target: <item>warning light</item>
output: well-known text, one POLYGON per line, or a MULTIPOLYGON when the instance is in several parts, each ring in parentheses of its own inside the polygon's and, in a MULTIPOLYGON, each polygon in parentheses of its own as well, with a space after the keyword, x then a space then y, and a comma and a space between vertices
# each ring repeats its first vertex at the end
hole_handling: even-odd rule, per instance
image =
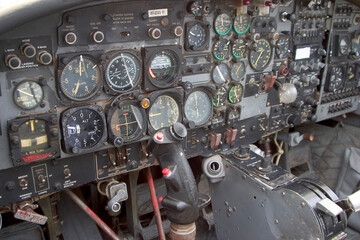
POLYGON ((145 98, 141 100, 141 104, 142 108, 147 109, 150 105, 150 100, 147 98, 145 98))

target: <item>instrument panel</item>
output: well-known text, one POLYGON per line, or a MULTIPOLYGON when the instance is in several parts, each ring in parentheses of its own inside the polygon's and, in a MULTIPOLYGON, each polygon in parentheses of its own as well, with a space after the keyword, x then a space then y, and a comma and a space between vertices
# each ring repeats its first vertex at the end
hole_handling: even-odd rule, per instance
MULTIPOLYGON (((296 125, 324 120, 357 110, 359 101, 360 45, 359 8, 343 0, 325 1, 267 1, 231 1, 225 6, 215 1, 142 1, 120 2, 100 1, 83 5, 34 20, 0 35, 0 57, 4 61, 0 69, 0 99, 4 104, 4 110, 0 117, 0 151, 5 157, 0 163, 0 170, 4 175, 20 165, 25 169, 65 161, 75 163, 80 156, 89 159, 90 167, 84 165, 84 171, 92 171, 93 181, 149 166, 155 161, 146 152, 147 141, 156 130, 181 122, 188 128, 188 135, 183 144, 186 157, 207 156, 236 149, 242 145, 256 142, 262 137, 296 125), (121 161, 115 162, 110 156, 121 156, 121 161), (348 12, 341 10, 350 6, 352 10, 348 12), (38 25, 46 26, 39 29, 38 25)), ((15 177, 11 181, 16 182, 13 200, 24 194, 15 177)), ((68 185, 49 188, 46 193, 63 189, 68 185)), ((10 203, 4 196, 0 201, 0 205, 10 203)), ((79 180, 76 185, 87 183, 79 180)), ((57 171, 53 165, 50 171, 57 171)))

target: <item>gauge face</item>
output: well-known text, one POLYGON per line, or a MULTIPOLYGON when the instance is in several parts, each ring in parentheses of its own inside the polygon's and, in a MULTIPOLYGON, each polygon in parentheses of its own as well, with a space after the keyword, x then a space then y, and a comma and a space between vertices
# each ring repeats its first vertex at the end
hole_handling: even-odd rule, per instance
POLYGON ((188 48, 192 50, 195 50, 203 46, 206 40, 207 36, 207 32, 205 28, 202 24, 196 23, 198 24, 193 25, 188 31, 187 36, 187 40, 188 48))
POLYGON ((231 78, 235 81, 239 81, 244 77, 245 73, 245 66, 244 62, 238 62, 234 64, 233 65, 231 69, 231 78))
POLYGON ((112 114, 110 121, 110 125, 112 133, 116 137, 121 137, 125 141, 130 141, 135 139, 141 134, 144 127, 144 119, 142 114, 139 108, 135 106, 130 104, 123 105, 125 106, 116 107, 116 110, 112 114))
POLYGON ((289 57, 290 53, 290 38, 287 36, 282 36, 277 42, 276 48, 276 52, 277 56, 281 59, 289 57))
POLYGON ((360 56, 360 34, 358 35, 357 36, 357 37, 352 39, 352 47, 351 52, 352 50, 352 56, 355 58, 359 58, 360 56))
POLYGON ((216 59, 217 58, 219 60, 224 60, 228 55, 229 51, 230 41, 226 39, 223 39, 219 40, 214 44, 213 53, 216 59))
POLYGON ((257 71, 261 71, 265 69, 268 65, 270 62, 272 53, 272 49, 270 44, 269 41, 268 41, 264 39, 260 39, 259 41, 254 43, 251 49, 249 59, 250 64, 253 69, 257 71))
POLYGON ((234 28, 235 32, 239 34, 243 34, 243 33, 247 32, 250 26, 250 20, 248 15, 237 15, 234 21, 234 28))
POLYGON ((340 38, 339 43, 339 53, 342 55, 347 55, 350 49, 350 46, 349 39, 345 37, 341 37, 343 38, 340 38))
POLYGON ((98 144, 100 139, 103 137, 105 126, 104 118, 100 113, 92 109, 88 108, 84 108, 77 110, 70 115, 63 124, 64 140, 70 147, 73 153, 77 153, 76 149, 89 149, 93 147, 98 144))
POLYGON ((117 55, 110 60, 106 67, 105 74, 105 79, 108 85, 112 90, 122 92, 120 91, 125 91, 133 88, 138 82, 140 78, 140 62, 133 54, 124 52, 117 55))
POLYGON ((233 56, 237 58, 241 58, 245 56, 246 50, 246 41, 244 39, 240 38, 235 40, 232 46, 232 52, 233 56))
POLYGON ((201 2, 199 1, 195 1, 191 2, 188 6, 188 11, 193 14, 196 15, 202 14, 201 13, 203 7, 201 2))
POLYGON ((60 81, 60 89, 66 96, 72 100, 79 101, 88 99, 96 94, 99 88, 101 78, 101 74, 99 66, 92 60, 88 57, 81 55, 71 60, 67 65, 66 65, 61 74, 60 81))
POLYGON ((224 87, 220 87, 219 89, 218 87, 216 94, 214 98, 212 98, 212 102, 213 106, 218 107, 224 106, 225 105, 227 92, 225 88, 224 87))
POLYGON ((233 86, 231 87, 229 93, 229 101, 232 103, 236 103, 240 102, 243 94, 243 86, 241 84, 237 84, 239 85, 233 86))
POLYGON ((162 95, 157 98, 153 103, 149 111, 149 121, 153 129, 157 130, 164 127, 168 127, 172 125, 178 121, 179 119, 179 107, 175 100, 171 97, 167 95, 162 95))
POLYGON ((195 124, 197 126, 205 124, 209 119, 212 111, 212 107, 210 97, 205 92, 201 91, 193 91, 188 97, 185 103, 184 110, 185 116, 189 121, 193 121, 195 124))
POLYGON ((37 152, 42 152, 39 150, 43 150, 49 148, 47 131, 46 124, 46 120, 36 119, 33 120, 29 120, 20 125, 19 130, 19 135, 21 147, 21 153, 26 155, 33 154, 37 152))
POLYGON ((23 109, 27 110, 32 109, 38 106, 39 106, 43 99, 44 94, 43 91, 42 87, 36 82, 31 80, 26 80, 17 85, 14 90, 14 100, 17 106, 18 106, 23 109))
POLYGON ((355 65, 349 65, 347 69, 347 73, 348 77, 347 79, 350 83, 351 82, 356 80, 356 69, 355 65))
POLYGON ((330 73, 327 84, 326 89, 329 92, 335 92, 341 89, 343 83, 344 75, 344 71, 343 67, 339 66, 335 67, 333 67, 330 71, 330 73))
POLYGON ((227 65, 223 63, 222 63, 218 65, 213 69, 212 75, 213 81, 218 84, 223 84, 229 81, 229 71, 227 65))
POLYGON ((154 55, 151 59, 150 62, 149 71, 150 79, 154 81, 151 81, 156 84, 156 83, 160 84, 166 82, 174 80, 178 72, 179 66, 178 59, 176 55, 173 51, 169 50, 162 50, 154 55))
POLYGON ((215 27, 215 31, 220 35, 224 35, 228 34, 231 29, 232 25, 232 20, 228 14, 224 13, 218 15, 215 20, 214 27, 215 27))

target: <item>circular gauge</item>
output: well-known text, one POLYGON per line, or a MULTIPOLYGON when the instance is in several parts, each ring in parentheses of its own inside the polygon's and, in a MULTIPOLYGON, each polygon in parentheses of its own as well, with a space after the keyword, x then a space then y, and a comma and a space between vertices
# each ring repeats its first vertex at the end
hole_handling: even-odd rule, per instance
POLYGON ((204 25, 199 23, 196 23, 196 24, 190 27, 189 28, 187 34, 186 41, 187 39, 187 49, 193 50, 193 51, 198 49, 203 46, 206 41, 207 37, 207 31, 204 25))
POLYGON ((289 57, 290 53, 290 37, 286 36, 281 36, 277 42, 276 47, 277 48, 275 48, 277 56, 281 59, 289 57))
POLYGON ((195 124, 197 126, 205 124, 210 118, 211 113, 212 111, 212 107, 210 97, 205 92, 201 91, 193 91, 188 97, 185 103, 184 108, 185 117, 190 121, 193 121, 195 124))
POLYGON ((235 40, 232 46, 232 50, 233 56, 237 58, 241 58, 245 56, 246 50, 246 46, 247 44, 245 40, 241 38, 235 40))
POLYGON ((223 60, 228 56, 229 50, 230 41, 226 39, 223 39, 219 40, 214 44, 213 53, 216 59, 217 58, 219 60, 223 60))
POLYGON ((231 69, 231 78, 235 81, 239 81, 244 77, 245 73, 245 66, 244 62, 238 62, 234 64, 233 65, 231 69))
POLYGON ((79 101, 86 100, 95 95, 99 89, 101 77, 100 67, 92 60, 88 57, 81 55, 73 59, 66 65, 61 74, 60 79, 60 88, 62 92, 67 97, 72 100, 79 101))
POLYGON ((267 67, 270 62, 272 53, 272 49, 270 44, 269 41, 268 41, 264 39, 260 39, 252 45, 250 52, 249 59, 250 64, 253 69, 257 71, 261 71, 263 70, 267 67))
POLYGON ((96 146, 102 139, 106 138, 105 129, 105 117, 103 112, 99 112, 89 107, 79 108, 67 110, 63 115, 62 123, 63 125, 63 130, 64 142, 66 146, 66 151, 73 153, 78 153, 82 150, 87 150, 92 148, 96 146))
POLYGON ((125 142, 135 140, 140 136, 144 129, 144 118, 141 110, 137 107, 131 104, 124 104, 116 107, 110 111, 110 123, 109 123, 112 135, 116 138, 117 137, 122 138, 125 142))
POLYGON ((39 151, 43 149, 47 149, 49 147, 47 131, 46 122, 45 120, 37 119, 32 119, 34 120, 29 120, 20 125, 18 130, 19 134, 21 149, 21 153, 27 155, 32 153, 36 153, 36 151, 39 151))
POLYGON ((341 89, 343 83, 344 75, 344 71, 343 67, 339 66, 336 66, 331 69, 329 74, 328 81, 326 85, 326 90, 329 92, 335 92, 341 89))
POLYGON ((237 15, 234 21, 234 28, 235 32, 239 34, 243 34, 243 33, 247 32, 250 26, 250 19, 248 15, 237 15))
POLYGON ((203 6, 201 2, 199 1, 195 1, 191 2, 188 6, 188 11, 193 14, 196 15, 200 15, 203 8, 203 6))
POLYGON ((156 86, 161 87, 165 87, 175 79, 178 73, 179 69, 179 61, 177 56, 173 51, 169 50, 162 50, 153 55, 150 60, 150 65, 148 69, 151 82, 156 86))
POLYGON ((215 31, 220 35, 224 35, 228 34, 231 29, 232 25, 232 21, 231 17, 227 14, 225 13, 221 13, 223 14, 218 15, 215 20, 214 27, 215 27, 215 31))
POLYGON ((215 98, 212 98, 212 104, 216 107, 224 106, 225 105, 227 92, 225 88, 223 87, 219 87, 221 88, 218 88, 216 93, 215 98))
POLYGON ((355 58, 359 58, 360 56, 360 34, 358 34, 357 37, 353 38, 352 41, 352 45, 351 52, 352 52, 351 56, 355 58))
POLYGON ((140 79, 140 61, 131 53, 124 52, 114 56, 107 65, 105 69, 105 79, 109 87, 113 90, 117 92, 125 91, 133 88, 137 84, 140 79))
POLYGON ((14 97, 14 103, 21 108, 26 110, 33 109, 38 106, 39 106, 43 99, 44 95, 42 87, 36 82, 31 80, 28 80, 21 82, 15 87, 13 95, 14 97))
POLYGON ((240 102, 243 94, 243 86, 241 84, 237 84, 239 85, 232 86, 229 91, 229 101, 232 103, 236 103, 240 102))
POLYGON ((356 69, 355 65, 352 65, 352 64, 348 66, 347 71, 348 78, 346 79, 350 82, 352 82, 356 80, 356 69))
POLYGON ((213 81, 218 84, 223 84, 229 81, 229 71, 227 65, 223 63, 222 63, 218 65, 213 69, 212 75, 213 81))
POLYGON ((153 103, 149 111, 149 121, 153 129, 157 130, 164 127, 168 127, 172 125, 179 120, 179 107, 176 101, 171 97, 167 95, 162 95, 157 98, 153 103))

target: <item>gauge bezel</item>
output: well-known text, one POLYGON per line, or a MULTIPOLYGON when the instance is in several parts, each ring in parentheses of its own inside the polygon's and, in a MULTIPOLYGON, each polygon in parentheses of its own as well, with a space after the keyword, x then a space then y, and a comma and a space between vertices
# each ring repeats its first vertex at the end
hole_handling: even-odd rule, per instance
POLYGON ((104 57, 105 57, 106 61, 102 64, 103 68, 103 73, 104 77, 103 77, 105 81, 104 88, 105 93, 109 94, 110 95, 117 95, 118 93, 122 93, 129 92, 133 90, 138 87, 141 81, 143 73, 143 64, 141 56, 141 52, 133 50, 129 49, 130 50, 121 50, 113 52, 106 53, 104 57), (117 57, 121 56, 121 54, 129 54, 133 56, 138 62, 139 69, 138 70, 138 78, 134 81, 133 86, 128 89, 124 90, 120 90, 113 87, 108 78, 107 75, 110 65, 117 57))
POLYGON ((228 103, 235 105, 240 103, 244 97, 244 88, 243 84, 239 83, 235 83, 237 84, 231 84, 233 85, 229 86, 228 93, 228 99, 226 99, 230 102, 228 103), (232 89, 237 86, 241 86, 242 88, 242 94, 239 100, 240 101, 234 102, 232 101, 230 97, 232 89))
POLYGON ((247 57, 247 43, 245 38, 239 38, 235 39, 233 42, 232 40, 231 49, 232 56, 236 58, 237 59, 242 59, 247 57), (244 52, 243 56, 239 56, 235 54, 234 49, 235 41, 239 41, 237 40, 243 40, 244 42, 245 49, 244 52))
POLYGON ((284 59, 290 57, 291 55, 292 44, 291 37, 287 35, 282 35, 278 38, 280 39, 276 42, 278 43, 284 39, 288 38, 288 50, 291 50, 289 51, 285 54, 280 56, 280 48, 275 48, 276 56, 280 59, 284 59))
POLYGON ((183 118, 183 103, 184 94, 182 89, 178 88, 172 88, 174 89, 162 90, 150 93, 148 97, 150 101, 150 107, 146 109, 146 113, 148 126, 148 132, 151 136, 156 130, 152 126, 150 122, 149 112, 153 104, 157 98, 163 95, 167 95, 171 97, 175 100, 178 105, 179 109, 179 113, 178 122, 180 122, 183 118))
POLYGON ((255 42, 251 45, 249 49, 248 60, 251 67, 254 71, 259 72, 263 71, 269 66, 272 61, 273 55, 273 49, 271 45, 270 41, 264 38, 262 38, 258 40, 260 41, 255 42), (269 43, 270 51, 269 59, 267 63, 264 67, 258 68, 256 68, 253 64, 251 60, 251 56, 252 52, 255 52, 251 49, 254 47, 255 44, 262 40, 267 41, 269 43))
POLYGON ((214 16, 214 24, 213 24, 215 32, 219 35, 222 36, 229 34, 233 26, 233 20, 230 13, 222 11, 218 13, 218 16, 217 14, 215 18, 214 16), (219 16, 224 15, 222 14, 226 14, 229 18, 231 22, 229 27, 227 31, 224 33, 220 33, 217 28, 216 25, 216 21, 219 16))
POLYGON ((344 65, 335 65, 329 66, 326 78, 326 83, 324 87, 324 89, 326 92, 330 92, 334 93, 338 92, 338 91, 343 89, 345 81, 346 79, 347 81, 347 66, 343 64, 344 65), (332 89, 330 85, 332 74, 333 69, 336 69, 334 68, 338 68, 342 70, 342 76, 341 81, 338 87, 339 88, 332 89))
POLYGON ((93 152, 93 151, 101 148, 107 140, 107 124, 106 119, 103 108, 101 106, 95 105, 85 105, 83 106, 75 107, 67 109, 61 113, 61 118, 62 136, 61 141, 64 152, 71 154, 76 154, 80 154, 88 152, 93 152), (66 129, 65 127, 68 120, 72 115, 72 114, 81 109, 89 109, 98 113, 102 120, 104 125, 103 129, 103 133, 101 137, 95 145, 89 148, 77 148, 77 152, 75 153, 73 151, 73 146, 68 143, 66 136, 66 129))
POLYGON ((80 53, 68 54, 59 56, 59 64, 57 74, 57 91, 60 98, 62 100, 66 102, 70 101, 71 102, 84 102, 84 101, 92 99, 99 95, 100 95, 100 91, 103 85, 103 76, 102 69, 101 65, 95 56, 97 52, 93 52, 92 54, 85 52, 87 53, 80 53), (89 59, 98 67, 99 73, 99 79, 97 83, 96 87, 91 94, 90 94, 85 97, 79 98, 71 96, 65 92, 64 91, 62 87, 61 81, 64 70, 69 63, 75 59, 80 57, 80 55, 89 59))
POLYGON ((229 72, 231 73, 229 74, 231 79, 235 82, 238 83, 244 80, 244 79, 246 75, 246 71, 247 65, 245 61, 237 61, 239 62, 234 62, 231 66, 229 72), (238 64, 242 64, 244 67, 244 72, 240 79, 235 79, 233 76, 232 71, 235 66, 236 65, 238 64))
POLYGON ((183 121, 184 123, 188 123, 187 126, 188 127, 192 128, 193 123, 195 128, 211 125, 211 120, 213 116, 213 108, 212 97, 214 94, 215 89, 209 86, 200 86, 193 88, 193 89, 185 94, 185 97, 183 109, 183 121), (186 117, 185 106, 188 99, 191 94, 198 91, 200 92, 204 92, 208 97, 209 101, 211 107, 209 116, 207 118, 204 122, 200 124, 196 124, 196 123, 190 120, 186 117))
POLYGON ((221 38, 216 41, 215 40, 212 48, 212 53, 216 60, 222 61, 228 58, 229 57, 229 53, 231 50, 232 46, 230 46, 232 44, 227 44, 229 45, 229 48, 224 57, 225 58, 220 58, 215 52, 215 45, 216 47, 217 43, 221 43, 226 41, 229 42, 230 42, 230 40, 225 38, 221 38))
POLYGON ((233 21, 233 25, 234 31, 238 34, 242 34, 246 33, 249 29, 251 24, 251 18, 250 16, 246 14, 247 15, 242 14, 242 15, 235 16, 234 20, 233 21), (236 26, 235 21, 237 17, 243 17, 241 16, 246 16, 248 19, 248 25, 246 29, 247 30, 245 30, 241 32, 239 32, 236 28, 236 26))
POLYGON ((59 134, 54 134, 60 132, 57 123, 57 117, 56 113, 44 113, 46 114, 41 114, 12 119, 7 122, 8 129, 9 143, 11 151, 11 155, 13 162, 14 166, 20 165, 36 161, 39 161, 56 158, 56 157, 60 156, 59 138, 59 134), (26 154, 22 153, 21 144, 20 145, 21 140, 19 134, 19 127, 23 124, 30 120, 42 120, 46 122, 46 129, 48 144, 48 148, 44 149, 41 151, 31 154, 26 154), (20 143, 16 144, 11 140, 15 138, 19 138, 19 142, 20 143))
POLYGON ((222 62, 219 64, 215 65, 212 69, 211 74, 211 78, 214 83, 218 86, 221 86, 231 81, 231 78, 229 69, 228 65, 222 62), (219 83, 214 80, 214 75, 213 77, 215 69, 218 65, 219 66, 222 65, 226 66, 227 71, 228 75, 228 79, 225 79, 225 82, 221 83, 219 83))
POLYGON ((111 143, 117 147, 119 147, 117 143, 114 141, 118 139, 116 138, 122 138, 118 141, 122 141, 125 144, 135 142, 139 140, 143 137, 144 137, 147 131, 147 126, 146 121, 147 123, 146 113, 145 109, 143 109, 138 101, 130 100, 122 100, 121 102, 119 101, 107 110, 107 118, 108 136, 110 143, 111 143), (141 129, 134 134, 131 138, 125 138, 116 136, 113 131, 111 127, 111 120, 113 115, 117 110, 126 105, 131 105, 135 107, 140 111, 142 119, 143 119, 143 129, 141 129))
POLYGON ((226 107, 226 103, 228 102, 228 96, 227 98, 228 92, 228 91, 226 87, 224 86, 217 86, 215 90, 215 92, 212 97, 211 99, 212 101, 213 108, 216 108, 217 109, 226 107), (217 93, 221 90, 219 89, 223 89, 224 95, 224 101, 222 105, 216 106, 216 104, 214 104, 214 97, 217 97, 217 93))
POLYGON ((185 38, 185 42, 184 47, 186 51, 199 51, 206 50, 210 47, 209 46, 210 30, 209 32, 210 25, 208 22, 202 21, 194 21, 186 23, 185 27, 186 33, 185 38), (197 47, 193 47, 193 46, 189 44, 188 39, 189 33, 192 27, 196 26, 194 25, 198 25, 202 26, 205 31, 205 38, 204 42, 201 46, 197 47))
POLYGON ((26 79, 17 83, 15 87, 14 86, 13 95, 13 100, 16 105, 17 106, 22 109, 25 110, 32 110, 40 106, 44 99, 44 95, 45 93, 43 87, 38 81, 31 79, 26 79), (16 91, 20 85, 21 85, 27 82, 32 82, 36 84, 40 87, 42 96, 41 95, 41 100, 34 106, 30 108, 25 107, 20 105, 16 100, 16 91))

